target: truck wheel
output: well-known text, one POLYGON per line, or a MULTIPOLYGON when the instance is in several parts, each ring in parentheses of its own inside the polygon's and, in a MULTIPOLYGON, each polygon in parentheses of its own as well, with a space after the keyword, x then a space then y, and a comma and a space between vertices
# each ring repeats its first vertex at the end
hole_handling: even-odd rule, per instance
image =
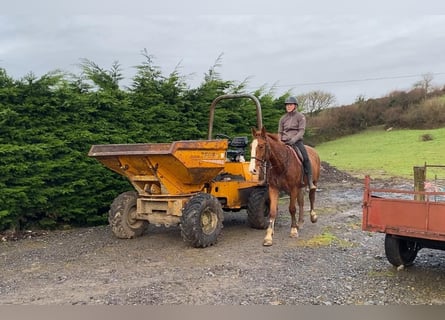
POLYGON ((136 220, 137 193, 134 191, 129 191, 123 193, 116 197, 110 207, 108 219, 110 226, 114 234, 119 238, 128 239, 140 236, 145 230, 148 224, 148 221, 142 220, 136 220))
POLYGON ((417 242, 405 239, 388 234, 386 234, 385 239, 385 253, 387 258, 390 263, 397 267, 401 265, 408 266, 413 264, 418 252, 421 249, 417 242))
POLYGON ((268 194, 268 190, 265 188, 257 188, 252 191, 248 200, 247 211, 247 217, 248 223, 252 228, 259 229, 265 229, 269 226, 270 210, 270 203, 268 194))
POLYGON ((216 197, 206 193, 200 193, 190 199, 186 204, 183 209, 180 226, 183 239, 192 246, 196 248, 204 248, 212 245, 216 243, 218 237, 222 230, 223 226, 224 215, 221 205, 216 197))

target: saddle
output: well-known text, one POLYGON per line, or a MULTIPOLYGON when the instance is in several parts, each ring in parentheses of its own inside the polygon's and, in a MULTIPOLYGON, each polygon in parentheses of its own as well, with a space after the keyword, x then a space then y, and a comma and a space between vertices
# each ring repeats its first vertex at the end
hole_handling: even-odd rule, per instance
POLYGON ((297 147, 296 149, 291 146, 292 145, 287 145, 288 148, 290 148, 296 158, 300 160, 302 163, 303 161, 303 157, 301 152, 297 147))

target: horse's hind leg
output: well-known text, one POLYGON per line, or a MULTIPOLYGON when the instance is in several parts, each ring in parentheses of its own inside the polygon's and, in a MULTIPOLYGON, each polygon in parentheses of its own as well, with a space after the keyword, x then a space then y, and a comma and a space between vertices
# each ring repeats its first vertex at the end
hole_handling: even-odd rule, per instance
POLYGON ((318 217, 314 209, 315 198, 315 194, 316 190, 315 189, 311 189, 309 193, 310 207, 310 219, 312 223, 316 223, 318 219, 318 217))

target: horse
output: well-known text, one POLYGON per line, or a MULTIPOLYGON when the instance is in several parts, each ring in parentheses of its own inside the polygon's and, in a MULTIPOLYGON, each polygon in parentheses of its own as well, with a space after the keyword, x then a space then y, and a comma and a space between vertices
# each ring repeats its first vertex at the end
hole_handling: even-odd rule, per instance
MULTIPOLYGON (((251 144, 251 157, 249 169, 251 173, 260 175, 260 179, 264 179, 263 183, 268 185, 268 190, 270 202, 270 218, 263 244, 265 246, 271 246, 274 229, 274 224, 277 214, 279 192, 283 191, 290 195, 289 212, 291 216, 291 228, 290 237, 294 238, 298 237, 298 230, 301 229, 304 223, 304 192, 307 185, 308 187, 307 177, 304 173, 303 168, 302 161, 296 154, 292 147, 287 145, 279 140, 278 134, 268 133, 263 126, 260 131, 252 127, 253 140, 251 144), (298 203, 299 211, 298 223, 296 220, 296 203, 298 203)), ((306 146, 312 169, 313 181, 316 186, 320 174, 320 159, 318 154, 314 148, 306 146)), ((316 223, 318 218, 314 210, 315 196, 316 189, 309 190, 310 210, 310 219, 312 223, 316 223)))

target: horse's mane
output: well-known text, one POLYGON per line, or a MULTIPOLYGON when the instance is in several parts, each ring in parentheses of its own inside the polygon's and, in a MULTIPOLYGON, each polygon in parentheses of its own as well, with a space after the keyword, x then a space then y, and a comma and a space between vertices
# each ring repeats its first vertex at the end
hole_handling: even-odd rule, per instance
POLYGON ((276 141, 280 141, 278 137, 278 134, 276 133, 271 133, 267 132, 267 136, 273 140, 276 141))

